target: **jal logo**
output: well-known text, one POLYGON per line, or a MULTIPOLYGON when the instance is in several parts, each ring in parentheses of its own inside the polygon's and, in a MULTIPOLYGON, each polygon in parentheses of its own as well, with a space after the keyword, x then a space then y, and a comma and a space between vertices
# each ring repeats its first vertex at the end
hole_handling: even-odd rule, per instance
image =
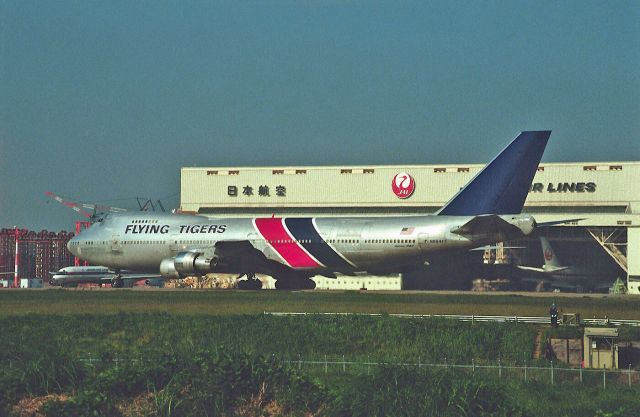
POLYGON ((550 261, 551 261, 553 257, 553 252, 552 254, 551 250, 547 249, 544 253, 545 260, 550 261))
POLYGON ((398 198, 403 199, 409 198, 413 193, 415 189, 415 181, 409 174, 402 172, 394 176, 392 183, 392 189, 394 193, 398 198))

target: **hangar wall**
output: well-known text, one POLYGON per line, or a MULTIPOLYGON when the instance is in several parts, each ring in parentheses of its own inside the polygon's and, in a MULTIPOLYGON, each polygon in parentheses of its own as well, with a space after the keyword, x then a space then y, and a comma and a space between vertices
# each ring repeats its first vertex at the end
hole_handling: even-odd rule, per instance
POLYGON ((627 251, 628 263, 628 289, 629 293, 640 294, 640 227, 629 227, 627 231, 628 241, 627 251))
MULTIPOLYGON (((383 166, 253 167, 186 167, 181 169, 181 211, 216 216, 270 216, 274 214, 284 216, 385 215, 422 214, 434 212, 445 203, 485 165, 475 164, 439 164, 435 165, 383 166)), ((634 162, 602 162, 546 163, 540 164, 525 204, 525 211, 534 215, 539 222, 570 218, 581 218, 585 220, 565 226, 585 228, 602 247, 603 251, 621 265, 627 274, 629 290, 640 293, 640 161, 634 162), (627 241, 613 241, 624 230, 627 241)))
MULTIPOLYGON (((357 213, 363 208, 373 208, 379 212, 433 212, 447 201, 481 169, 483 165, 462 165, 438 165, 343 167, 257 167, 231 168, 181 168, 181 210, 188 212, 226 212, 241 215, 242 211, 255 212, 272 208, 309 208, 325 212, 332 208, 339 212, 350 210, 357 213), (408 198, 400 199, 393 193, 392 180, 400 173, 408 173, 414 179, 414 191, 408 198)), ((540 165, 526 204, 528 208, 543 207, 545 212, 553 206, 562 211, 580 209, 602 213, 640 213, 640 162, 610 162, 606 163, 552 163, 540 165)))

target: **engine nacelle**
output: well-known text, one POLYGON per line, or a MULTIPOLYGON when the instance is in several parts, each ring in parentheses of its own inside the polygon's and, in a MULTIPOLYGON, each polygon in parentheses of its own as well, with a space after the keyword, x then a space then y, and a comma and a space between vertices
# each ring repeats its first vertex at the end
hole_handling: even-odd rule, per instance
POLYGON ((202 275, 211 272, 215 263, 212 259, 206 258, 204 254, 195 252, 182 252, 177 254, 175 258, 167 258, 162 261, 160 265, 160 272, 163 277, 170 279, 177 279, 194 275, 202 275))
POLYGON ((507 220, 512 224, 520 229, 523 235, 529 235, 535 230, 536 226, 536 221, 532 216, 528 215, 521 215, 513 217, 511 220, 507 220))
POLYGON ((174 259, 174 266, 176 270, 180 275, 185 276, 191 275, 195 273, 195 261, 200 255, 199 253, 191 252, 182 252, 178 253, 174 259))
POLYGON ((174 258, 166 258, 161 261, 160 266, 160 273, 164 278, 169 279, 178 279, 182 278, 176 269, 174 263, 174 258))

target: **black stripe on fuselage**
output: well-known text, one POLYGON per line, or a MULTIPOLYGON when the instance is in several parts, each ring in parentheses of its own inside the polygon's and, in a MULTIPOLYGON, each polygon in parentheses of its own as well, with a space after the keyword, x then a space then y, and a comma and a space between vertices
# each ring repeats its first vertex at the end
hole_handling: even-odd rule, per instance
POLYGON ((315 228, 311 218, 286 218, 285 223, 287 228, 295 238, 309 253, 312 256, 324 265, 330 268, 334 268, 339 271, 352 269, 352 266, 336 253, 334 249, 329 246, 323 239, 315 228))

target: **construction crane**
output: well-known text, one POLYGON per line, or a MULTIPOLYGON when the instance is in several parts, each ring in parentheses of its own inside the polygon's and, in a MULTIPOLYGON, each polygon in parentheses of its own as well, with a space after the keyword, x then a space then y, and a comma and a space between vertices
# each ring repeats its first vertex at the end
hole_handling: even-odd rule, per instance
POLYGON ((150 199, 146 199, 146 200, 143 205, 143 203, 144 199, 140 198, 141 197, 136 197, 140 211, 156 211, 156 207, 162 211, 162 213, 166 211, 160 199, 156 200, 155 203, 150 199))
POLYGON ((72 209, 84 217, 88 218, 91 223, 98 219, 100 214, 108 212, 122 212, 127 211, 126 209, 97 204, 80 203, 64 199, 64 198, 51 192, 45 192, 46 195, 63 205, 72 209), (87 212, 85 209, 92 210, 92 213, 87 212))

